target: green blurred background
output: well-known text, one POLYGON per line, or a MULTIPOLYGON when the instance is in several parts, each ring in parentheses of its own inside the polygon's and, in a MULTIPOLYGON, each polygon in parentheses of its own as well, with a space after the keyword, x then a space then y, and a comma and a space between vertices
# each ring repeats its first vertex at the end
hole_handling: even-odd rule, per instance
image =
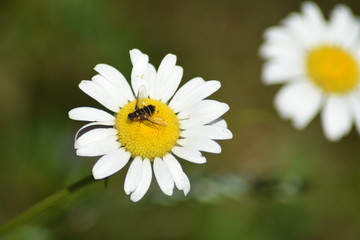
MULTIPOLYGON (((82 123, 69 120, 67 114, 70 109, 79 106, 100 106, 76 87, 81 80, 90 78, 95 74, 93 67, 99 63, 107 63, 117 68, 129 79, 131 68, 128 50, 138 48, 149 56, 155 67, 168 52, 178 55, 178 63, 185 69, 182 83, 198 75, 208 80, 219 79, 223 87, 211 97, 230 104, 230 111, 225 115, 235 139, 221 142, 224 151, 219 155, 207 154, 208 164, 198 165, 180 161, 192 184, 192 190, 187 198, 177 191, 173 197, 164 196, 154 180, 148 194, 138 203, 131 202, 122 189, 126 169, 111 177, 106 189, 102 180, 89 186, 58 204, 2 238, 5 239, 71 240, 76 239, 208 239, 284 240, 309 239, 345 240, 360 239, 360 140, 355 130, 338 143, 329 143, 324 137, 318 117, 302 132, 295 130, 289 122, 280 120, 272 107, 272 100, 279 86, 262 86, 260 78, 262 60, 258 58, 258 48, 262 41, 262 33, 268 27, 276 24, 290 12, 299 10, 301 2, 281 0, 225 1, 176 1, 46 0, 24 1, 0 0, 0 107, 1 111, 0 166, 0 223, 4 222, 45 197, 90 174, 96 159, 76 157, 72 139, 82 123)), ((337 2, 332 0, 317 2, 327 15, 337 2)), ((344 1, 360 16, 360 2, 344 1)))

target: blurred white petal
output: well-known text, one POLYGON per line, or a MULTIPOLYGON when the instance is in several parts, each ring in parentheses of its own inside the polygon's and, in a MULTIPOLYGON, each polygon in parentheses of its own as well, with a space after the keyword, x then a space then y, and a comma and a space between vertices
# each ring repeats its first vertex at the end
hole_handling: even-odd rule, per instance
POLYGON ((350 108, 349 103, 345 99, 338 97, 330 97, 325 104, 324 109, 321 115, 322 123, 326 137, 331 141, 339 141, 342 137, 350 132, 352 126, 352 122, 353 118, 349 108, 350 108))

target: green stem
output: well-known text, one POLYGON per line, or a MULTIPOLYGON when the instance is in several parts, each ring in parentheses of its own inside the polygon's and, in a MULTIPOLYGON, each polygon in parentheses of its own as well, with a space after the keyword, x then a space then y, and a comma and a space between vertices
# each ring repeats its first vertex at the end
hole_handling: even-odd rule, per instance
POLYGON ((61 200, 71 194, 77 191, 91 183, 96 182, 91 174, 90 176, 78 181, 64 189, 57 192, 42 200, 28 209, 23 212, 19 215, 1 225, 0 226, 0 236, 12 230, 31 219, 31 218, 35 216, 54 205, 61 200))

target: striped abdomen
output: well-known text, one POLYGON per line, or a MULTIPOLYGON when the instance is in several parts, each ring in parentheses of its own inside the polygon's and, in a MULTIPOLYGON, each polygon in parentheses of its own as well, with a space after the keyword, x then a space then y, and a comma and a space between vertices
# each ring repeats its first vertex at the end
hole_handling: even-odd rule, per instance
POLYGON ((131 113, 128 114, 128 119, 131 120, 135 120, 148 119, 155 111, 155 106, 151 105, 147 105, 142 108, 140 108, 131 113))

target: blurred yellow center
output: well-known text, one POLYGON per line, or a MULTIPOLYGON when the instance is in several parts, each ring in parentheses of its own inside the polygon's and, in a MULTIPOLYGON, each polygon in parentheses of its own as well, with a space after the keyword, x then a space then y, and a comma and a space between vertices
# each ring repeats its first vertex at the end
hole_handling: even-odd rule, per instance
POLYGON ((312 49, 308 54, 306 64, 308 76, 320 87, 326 92, 337 93, 344 93, 354 88, 358 83, 359 72, 358 68, 357 63, 351 54, 339 47, 333 46, 327 45, 329 46, 322 46, 312 49))
POLYGON ((153 159, 156 157, 162 157, 174 147, 179 137, 180 131, 178 118, 171 108, 159 101, 147 98, 145 99, 139 99, 139 102, 144 103, 141 107, 142 108, 149 105, 155 106, 155 110, 152 114, 133 120, 128 120, 128 114, 135 111, 136 100, 129 103, 120 110, 116 116, 116 122, 115 126, 118 131, 119 141, 124 148, 131 153, 133 157, 139 156, 143 158, 153 159), (143 119, 147 117, 150 119, 143 119))

